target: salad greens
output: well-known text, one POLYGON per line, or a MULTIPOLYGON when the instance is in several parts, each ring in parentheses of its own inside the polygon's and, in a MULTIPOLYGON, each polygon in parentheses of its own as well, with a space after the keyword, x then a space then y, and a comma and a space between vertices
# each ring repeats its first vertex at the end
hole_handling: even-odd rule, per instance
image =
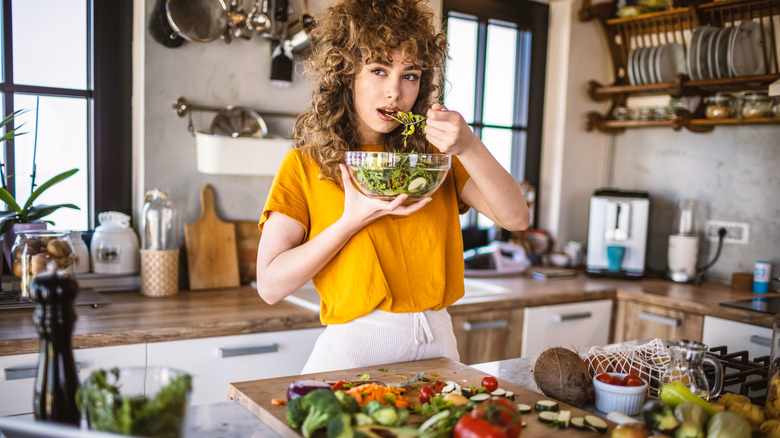
POLYGON ((404 129, 401 135, 404 137, 404 149, 406 146, 407 138, 418 130, 421 134, 425 134, 425 120, 426 118, 420 115, 416 115, 411 112, 407 113, 397 111, 395 115, 388 114, 389 117, 403 125, 404 129))
POLYGON ((173 377, 170 383, 161 389, 152 397, 123 395, 121 392, 120 371, 117 367, 109 371, 99 370, 92 372, 82 387, 77 390, 77 406, 83 414, 86 410, 91 429, 122 434, 149 437, 179 437, 187 407, 188 395, 192 388, 190 375, 184 374, 173 377), (109 372, 114 378, 109 380, 109 372), (118 383, 110 383, 111 380, 118 383))
POLYGON ((393 196, 408 192, 410 197, 421 196, 436 188, 446 174, 447 169, 437 165, 426 159, 424 155, 409 154, 402 155, 395 166, 391 168, 364 166, 353 168, 354 175, 360 187, 364 187, 374 194, 393 196))

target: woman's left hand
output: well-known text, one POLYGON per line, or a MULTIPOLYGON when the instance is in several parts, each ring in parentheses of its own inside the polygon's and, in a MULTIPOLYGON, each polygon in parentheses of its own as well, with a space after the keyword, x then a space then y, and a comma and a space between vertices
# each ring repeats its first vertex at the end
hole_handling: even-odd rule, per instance
POLYGON ((479 140, 459 113, 452 111, 448 111, 443 105, 435 104, 427 111, 427 117, 425 129, 426 135, 426 139, 443 153, 455 155, 460 155, 467 151, 475 141, 479 144, 479 140))

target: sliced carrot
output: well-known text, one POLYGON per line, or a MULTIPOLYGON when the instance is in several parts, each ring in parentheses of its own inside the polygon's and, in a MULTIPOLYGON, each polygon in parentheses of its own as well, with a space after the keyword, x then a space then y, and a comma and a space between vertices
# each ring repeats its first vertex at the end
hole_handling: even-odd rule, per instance
POLYGON ((274 406, 281 406, 285 404, 286 402, 284 399, 280 398, 274 398, 271 400, 271 404, 274 406))

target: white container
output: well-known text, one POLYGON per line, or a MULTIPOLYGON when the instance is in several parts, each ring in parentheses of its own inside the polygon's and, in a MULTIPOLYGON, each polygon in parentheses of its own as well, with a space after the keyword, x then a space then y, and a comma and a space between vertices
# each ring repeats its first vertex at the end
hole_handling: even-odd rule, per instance
MULTIPOLYGON (((602 412, 607 413, 616 410, 623 412, 627 415, 632 416, 639 414, 643 405, 648 386, 647 382, 643 378, 644 386, 621 386, 609 384, 599 381, 594 376, 593 381, 595 392, 595 401, 596 409, 602 412)), ((609 373, 612 376, 618 376, 624 379, 627 374, 621 373, 609 373)))
POLYGON ((696 266, 698 258, 700 237, 697 235, 690 235, 670 234, 668 240, 668 259, 669 273, 672 280, 676 282, 686 282, 693 279, 696 273, 696 266))
POLYGON ((265 138, 216 136, 196 131, 197 167, 199 172, 210 174, 245 175, 260 176, 274 176, 284 156, 293 146, 295 140, 283 138, 265 138))

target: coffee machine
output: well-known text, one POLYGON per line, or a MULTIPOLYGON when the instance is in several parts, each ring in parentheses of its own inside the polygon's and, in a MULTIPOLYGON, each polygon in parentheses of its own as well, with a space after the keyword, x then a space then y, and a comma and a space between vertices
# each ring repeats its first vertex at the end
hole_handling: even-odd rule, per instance
POLYGON ((626 278, 636 278, 644 276, 648 231, 649 209, 649 196, 647 192, 603 188, 595 191, 590 200, 586 265, 586 273, 590 275, 626 278))

